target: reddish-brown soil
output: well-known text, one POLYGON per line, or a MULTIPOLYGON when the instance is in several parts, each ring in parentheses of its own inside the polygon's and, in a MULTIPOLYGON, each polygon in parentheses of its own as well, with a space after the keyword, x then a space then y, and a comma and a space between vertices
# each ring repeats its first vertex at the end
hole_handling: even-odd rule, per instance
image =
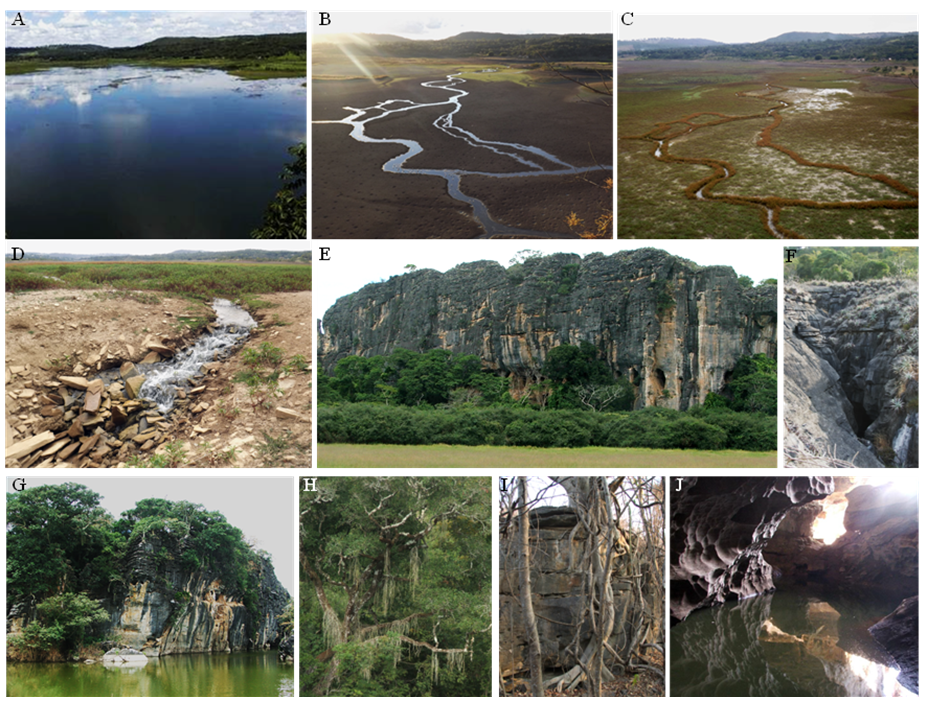
MULTIPOLYGON (((132 299, 130 293, 57 289, 6 296, 6 446, 49 429, 57 434, 63 422, 60 417, 44 418, 38 398, 62 375, 92 378, 97 370, 117 367, 126 361, 139 362, 147 353, 145 339, 166 340, 178 348, 196 336, 178 331, 177 318, 187 313, 190 301, 158 295, 159 303, 144 303, 132 299)), ((237 372, 244 369, 239 350, 207 375, 205 391, 195 398, 208 407, 204 412, 178 411, 170 415, 170 426, 147 453, 128 441, 96 464, 87 457, 56 462, 54 455, 44 461, 43 467, 123 467, 133 454, 148 459, 172 441, 181 440, 185 454, 181 467, 311 467, 311 373, 298 373, 280 378, 283 395, 275 399, 273 406, 293 409, 301 419, 278 419, 273 409, 252 406, 246 385, 231 381, 237 372), (279 448, 271 449, 264 433, 280 441, 279 448), (234 454, 221 454, 234 447, 234 454)), ((245 343, 246 348, 268 341, 283 350, 287 360, 298 353, 312 360, 312 335, 311 292, 262 294, 259 298, 276 305, 254 313, 260 325, 245 343)), ((21 467, 20 461, 12 461, 7 467, 21 467)), ((144 301, 152 294, 144 292, 144 301)))

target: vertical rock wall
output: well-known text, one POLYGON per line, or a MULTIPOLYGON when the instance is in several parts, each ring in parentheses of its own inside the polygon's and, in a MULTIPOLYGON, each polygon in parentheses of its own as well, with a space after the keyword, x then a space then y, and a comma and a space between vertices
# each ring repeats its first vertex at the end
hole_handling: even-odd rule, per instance
POLYGON ((554 254, 507 268, 489 260, 463 264, 443 274, 433 270, 420 270, 371 285, 338 300, 324 315, 318 355, 323 367, 330 373, 339 359, 351 355, 367 356, 387 355, 399 348, 421 351, 437 347, 480 357, 485 366, 512 378, 513 389, 522 388, 537 380, 549 349, 564 344, 592 343, 608 363, 615 377, 626 376, 636 387, 637 407, 656 404, 683 410, 704 400, 709 392, 719 392, 740 356, 760 353, 776 357, 777 294, 773 286, 744 289, 732 268, 720 266, 703 267, 660 250, 647 248, 606 255, 554 254))

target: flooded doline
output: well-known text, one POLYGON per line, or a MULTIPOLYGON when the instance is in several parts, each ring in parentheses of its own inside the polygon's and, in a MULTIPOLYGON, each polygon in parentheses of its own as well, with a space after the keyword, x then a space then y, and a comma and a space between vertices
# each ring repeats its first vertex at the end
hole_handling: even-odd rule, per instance
POLYGON ((670 628, 671 650, 671 696, 698 697, 909 697, 914 695, 899 683, 900 670, 869 633, 868 627, 891 612, 897 606, 894 602, 869 596, 865 598, 821 593, 794 588, 692 612, 686 620, 670 628))

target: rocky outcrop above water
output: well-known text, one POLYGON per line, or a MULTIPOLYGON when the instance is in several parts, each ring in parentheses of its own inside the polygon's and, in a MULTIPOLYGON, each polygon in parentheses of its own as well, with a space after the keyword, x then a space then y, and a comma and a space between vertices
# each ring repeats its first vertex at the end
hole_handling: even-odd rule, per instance
POLYGON ((478 356, 485 366, 511 378, 514 392, 538 380, 547 353, 555 346, 585 341, 595 346, 615 377, 627 377, 636 387, 636 407, 659 404, 683 410, 704 400, 709 392, 720 392, 739 358, 756 353, 776 357, 777 298, 774 286, 744 288, 733 269, 723 266, 701 266, 659 250, 648 248, 603 255, 558 254, 534 258, 508 268, 490 260, 462 264, 442 274, 434 270, 420 270, 369 285, 337 301, 325 314, 318 348, 321 362, 329 374, 342 357, 386 355, 398 348, 420 351, 437 348, 478 356))
POLYGON ((872 635, 891 656, 901 669, 900 683, 913 692, 918 693, 918 597, 913 597, 904 600, 896 610, 869 629, 872 635))
POLYGON ((787 467, 916 467, 918 463, 918 299, 916 284, 906 280, 877 280, 864 282, 791 284, 785 287, 785 330, 784 377, 786 434, 784 444, 787 467))
POLYGON ((683 620, 692 610, 763 593, 773 589, 772 569, 762 556, 764 548, 789 510, 827 496, 834 490, 833 478, 827 477, 736 478, 707 477, 683 478, 681 489, 672 488, 670 504, 670 610, 673 620, 683 620))
POLYGON ((256 608, 250 612, 245 603, 245 594, 230 584, 226 571, 217 566, 190 571, 183 563, 184 539, 160 534, 135 543, 127 559, 127 585, 124 591, 105 605, 110 613, 110 632, 119 643, 152 655, 186 653, 239 651, 278 645, 282 632, 277 620, 289 601, 289 595, 276 578, 269 558, 262 557, 249 569, 257 573, 256 608))

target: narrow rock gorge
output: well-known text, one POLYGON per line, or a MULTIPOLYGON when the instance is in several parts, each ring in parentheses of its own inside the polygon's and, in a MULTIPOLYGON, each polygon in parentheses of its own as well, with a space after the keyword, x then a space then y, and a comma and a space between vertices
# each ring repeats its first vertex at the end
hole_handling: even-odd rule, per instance
POLYGON ((878 484, 879 479, 855 477, 701 478, 683 478, 681 488, 670 493, 670 610, 673 621, 673 655, 679 648, 686 656, 673 664, 672 695, 797 696, 801 695, 868 696, 917 692, 918 497, 913 483, 878 484))
POLYGON ((388 354, 398 348, 419 351, 437 348, 478 356, 485 367, 512 379, 511 389, 522 389, 539 380, 545 356, 554 346, 587 342, 595 346, 615 378, 626 378, 634 385, 636 409, 656 404, 681 410, 704 401, 709 392, 720 392, 739 358, 757 353, 776 357, 777 300, 775 286, 745 287, 730 266, 702 266, 656 249, 647 248, 604 255, 557 254, 531 258, 506 268, 490 260, 459 265, 444 274, 426 268, 372 284, 338 300, 324 315, 319 334, 319 359, 330 374, 339 360, 349 355, 371 356, 388 354))
POLYGON ((785 451, 787 467, 918 467, 918 295, 915 281, 882 279, 862 282, 815 282, 786 285, 784 327, 785 451))

